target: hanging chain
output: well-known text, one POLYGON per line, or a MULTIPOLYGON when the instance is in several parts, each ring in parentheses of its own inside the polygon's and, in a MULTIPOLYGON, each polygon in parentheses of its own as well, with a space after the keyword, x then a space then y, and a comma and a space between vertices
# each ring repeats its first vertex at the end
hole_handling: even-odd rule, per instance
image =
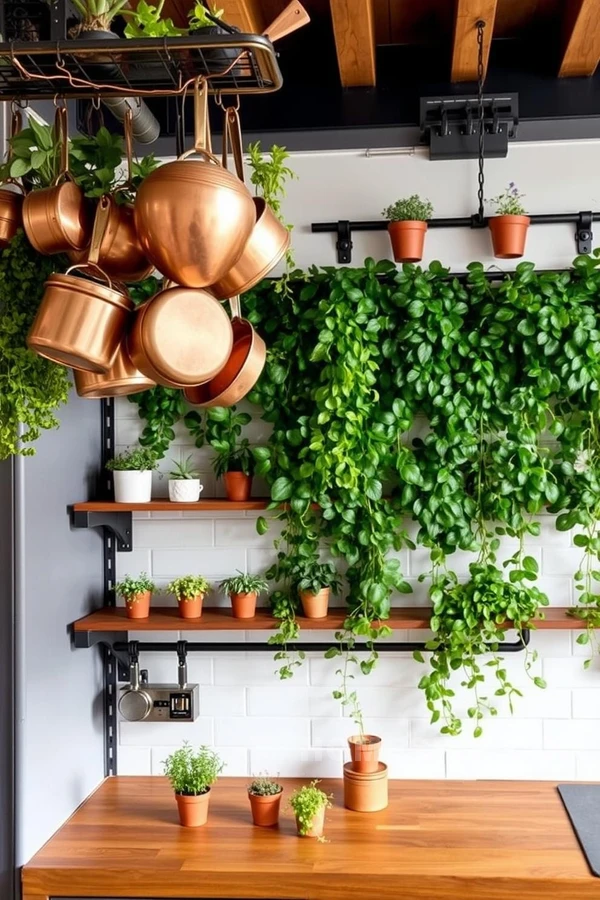
POLYGON ((476 24, 477 32, 478 56, 477 76, 478 86, 478 106, 479 128, 478 159, 478 216, 480 223, 483 223, 484 213, 484 136, 485 132, 484 121, 484 102, 483 98, 484 76, 483 49, 483 39, 485 24, 484 20, 478 20, 476 24))

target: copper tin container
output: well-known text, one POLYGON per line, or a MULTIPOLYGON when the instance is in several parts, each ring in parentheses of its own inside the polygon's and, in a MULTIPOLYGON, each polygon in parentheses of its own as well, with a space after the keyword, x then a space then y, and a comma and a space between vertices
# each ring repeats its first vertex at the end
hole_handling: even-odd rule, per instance
POLYGON ((227 362, 233 345, 233 334, 231 322, 220 304, 206 290, 177 287, 170 287, 137 308, 132 329, 128 338, 128 349, 133 363, 143 373, 157 383, 168 387, 183 388, 207 381, 216 375, 227 362))
POLYGON ((41 356, 68 367, 104 374, 110 369, 124 334, 133 305, 128 296, 113 288, 111 284, 107 285, 72 275, 70 268, 66 274, 53 274, 46 282, 44 295, 27 339, 27 345, 41 356))
POLYGON ((154 382, 136 369, 129 356, 124 342, 122 342, 117 352, 115 359, 110 368, 105 374, 101 374, 79 370, 74 370, 74 378, 77 394, 81 397, 89 399, 96 399, 134 394, 150 389, 155 386, 154 382))
POLYGON ((23 194, 3 187, 0 191, 0 250, 8 245, 16 233, 17 229, 22 226, 22 210, 24 199, 23 194))
MULTIPOLYGON (((108 195, 100 199, 99 206, 104 205, 106 209, 106 221, 98 253, 98 264, 107 275, 120 281, 134 283, 147 278, 155 268, 148 260, 141 247, 135 226, 133 206, 128 203, 118 205, 113 197, 108 195)), ((67 255, 71 262, 78 263, 85 262, 88 256, 88 251, 73 251, 67 255)))

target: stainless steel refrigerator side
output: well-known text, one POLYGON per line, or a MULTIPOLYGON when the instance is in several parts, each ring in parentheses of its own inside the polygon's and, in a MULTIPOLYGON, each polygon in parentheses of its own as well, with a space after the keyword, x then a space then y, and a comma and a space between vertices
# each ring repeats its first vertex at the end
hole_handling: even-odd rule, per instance
POLYGON ((16 884, 15 861, 15 847, 14 796, 15 789, 14 742, 15 723, 14 672, 14 545, 13 524, 14 500, 13 493, 14 481, 13 460, 0 461, 0 897, 10 900, 15 896, 16 884))

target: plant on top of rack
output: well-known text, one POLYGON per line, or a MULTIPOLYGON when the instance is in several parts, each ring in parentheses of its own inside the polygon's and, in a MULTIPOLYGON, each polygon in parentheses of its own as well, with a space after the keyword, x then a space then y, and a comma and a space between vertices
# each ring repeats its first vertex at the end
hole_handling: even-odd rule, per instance
POLYGON ((190 30, 195 31, 206 28, 210 28, 216 26, 212 19, 221 19, 224 13, 224 9, 218 9, 217 7, 207 8, 203 2, 196 2, 193 6, 189 13, 190 23, 190 30), (209 13, 212 18, 207 17, 209 13))
POLYGON ((161 18, 165 0, 160 0, 156 6, 143 0, 139 0, 135 10, 129 9, 122 9, 121 14, 127 21, 124 31, 125 38, 156 38, 181 36, 187 34, 186 29, 176 27, 171 17, 161 18))
POLYGON ((81 17, 81 22, 70 31, 70 37, 79 37, 82 33, 98 31, 103 32, 110 32, 112 22, 127 4, 129 0, 72 0, 74 6, 81 17))
POLYGON ((0 254, 0 460, 13 455, 35 455, 35 450, 30 444, 38 439, 43 430, 59 427, 56 409, 68 401, 69 382, 68 371, 30 351, 26 344, 27 336, 43 294, 45 280, 56 270, 57 259, 42 256, 33 249, 20 230, 10 243, 0 254))

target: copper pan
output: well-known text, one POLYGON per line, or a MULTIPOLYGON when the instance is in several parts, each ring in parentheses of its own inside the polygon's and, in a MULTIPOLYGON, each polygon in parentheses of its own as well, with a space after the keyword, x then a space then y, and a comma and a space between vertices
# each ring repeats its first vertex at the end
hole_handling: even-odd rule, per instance
MULTIPOLYGON (((24 187, 16 180, 10 177, 3 183, 14 185, 21 193, 5 188, 0 189, 0 250, 8 245, 16 233, 17 229, 22 226, 22 208, 24 200, 24 187)), ((11 139, 22 129, 22 117, 20 111, 14 110, 12 116, 10 137, 11 139)), ((12 146, 9 142, 9 148, 7 156, 7 163, 10 163, 13 155, 12 146)))
MULTIPOLYGON (((253 198, 255 206, 256 218, 255 224, 241 256, 237 262, 211 289, 217 299, 225 299, 249 290, 265 277, 284 255, 290 245, 290 231, 280 222, 263 198, 253 198)), ((223 132, 223 166, 227 165, 228 143, 231 143, 238 179, 244 181, 241 129, 238 113, 236 107, 230 107, 225 110, 225 120, 223 132)))
POLYGON ((55 126, 55 135, 60 144, 60 173, 51 187, 30 192, 25 199, 23 205, 23 223, 26 234, 30 242, 38 252, 47 255, 74 250, 82 250, 89 244, 91 231, 91 219, 88 205, 81 189, 73 181, 68 169, 68 130, 67 111, 64 106, 56 109, 55 126))
POLYGON ((133 326, 128 337, 127 346, 133 364, 145 375, 157 383, 167 387, 182 388, 201 383, 214 377, 227 362, 233 346, 233 334, 231 322, 222 307, 208 291, 175 286, 164 289, 136 309, 133 326))
POLYGON ((229 271, 241 256, 255 222, 255 209, 250 192, 240 180, 223 168, 210 151, 207 111, 207 88, 205 80, 197 79, 195 85, 195 147, 177 160, 159 167, 144 180, 137 193, 135 204, 135 223, 142 247, 148 258, 161 273, 178 284, 190 288, 201 288, 215 283, 229 271), (199 156, 200 160, 187 160, 194 153, 199 156))
POLYGON ((124 339, 117 352, 115 359, 110 368, 105 374, 101 374, 78 370, 74 370, 74 379, 77 393, 81 398, 94 399, 128 395, 138 393, 150 389, 156 385, 153 381, 136 369, 128 354, 124 339))
POLYGON ((227 364, 213 379, 206 383, 185 389, 184 394, 187 400, 194 405, 205 407, 228 407, 234 405, 246 396, 255 385, 264 367, 266 360, 266 346, 263 340, 255 331, 251 323, 241 317, 239 297, 230 298, 231 309, 234 316, 232 323, 234 338, 233 348, 227 364))

